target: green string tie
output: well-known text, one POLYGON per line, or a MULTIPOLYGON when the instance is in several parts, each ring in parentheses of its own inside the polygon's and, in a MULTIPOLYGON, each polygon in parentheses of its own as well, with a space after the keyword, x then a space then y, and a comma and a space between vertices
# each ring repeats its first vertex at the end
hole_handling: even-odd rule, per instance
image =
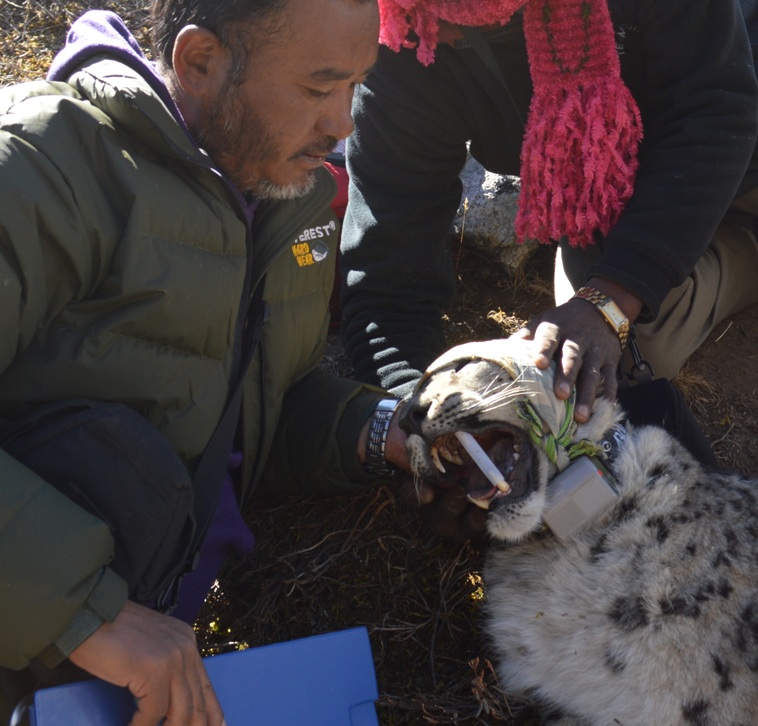
POLYGON ((602 451, 601 447, 586 439, 582 439, 572 443, 572 439, 577 427, 574 417, 575 401, 575 391, 564 403, 564 416, 557 434, 553 434, 527 398, 519 401, 517 409, 519 417, 528 425, 527 432, 533 444, 544 451, 550 461, 560 469, 564 469, 568 463, 582 455, 595 456, 602 451))

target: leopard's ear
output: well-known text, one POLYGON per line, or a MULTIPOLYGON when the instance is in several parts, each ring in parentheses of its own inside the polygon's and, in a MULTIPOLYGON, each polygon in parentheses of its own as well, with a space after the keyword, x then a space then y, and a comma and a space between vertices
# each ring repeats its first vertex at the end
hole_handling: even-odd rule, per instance
POLYGON ((598 443, 603 440, 606 433, 617 423, 623 419, 624 412, 618 404, 600 396, 596 400, 593 406, 593 413, 588 421, 578 425, 572 440, 579 440, 586 439, 594 443, 598 443))

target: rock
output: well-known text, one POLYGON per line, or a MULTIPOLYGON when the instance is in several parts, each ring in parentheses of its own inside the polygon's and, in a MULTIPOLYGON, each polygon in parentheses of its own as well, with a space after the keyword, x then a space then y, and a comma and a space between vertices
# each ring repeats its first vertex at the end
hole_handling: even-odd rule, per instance
POLYGON ((486 171, 474 158, 470 156, 461 173, 463 188, 462 202, 454 221, 454 234, 473 247, 486 251, 510 273, 519 272, 537 247, 537 242, 517 243, 515 239, 514 222, 517 206, 520 181, 518 177, 499 175, 486 171))

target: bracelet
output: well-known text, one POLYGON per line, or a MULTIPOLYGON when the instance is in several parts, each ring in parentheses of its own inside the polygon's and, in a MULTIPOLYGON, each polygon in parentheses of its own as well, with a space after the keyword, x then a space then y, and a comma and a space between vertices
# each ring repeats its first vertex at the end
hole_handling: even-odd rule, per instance
POLYGON ((378 404, 371 417, 366 444, 366 457, 365 470, 370 474, 383 477, 393 476, 398 468, 386 461, 385 455, 387 438, 393 414, 400 403, 400 399, 382 399, 378 404))

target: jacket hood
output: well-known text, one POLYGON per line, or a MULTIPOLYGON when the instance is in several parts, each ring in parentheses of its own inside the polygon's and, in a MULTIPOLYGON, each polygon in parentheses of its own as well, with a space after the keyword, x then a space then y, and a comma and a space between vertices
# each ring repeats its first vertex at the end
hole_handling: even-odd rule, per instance
POLYGON ((93 10, 87 12, 74 22, 67 34, 65 47, 55 56, 48 73, 48 80, 64 82, 87 61, 96 55, 105 54, 125 64, 141 75, 167 106, 176 112, 176 107, 162 79, 158 74, 153 64, 147 59, 136 40, 121 19, 113 12, 101 10, 93 10))

